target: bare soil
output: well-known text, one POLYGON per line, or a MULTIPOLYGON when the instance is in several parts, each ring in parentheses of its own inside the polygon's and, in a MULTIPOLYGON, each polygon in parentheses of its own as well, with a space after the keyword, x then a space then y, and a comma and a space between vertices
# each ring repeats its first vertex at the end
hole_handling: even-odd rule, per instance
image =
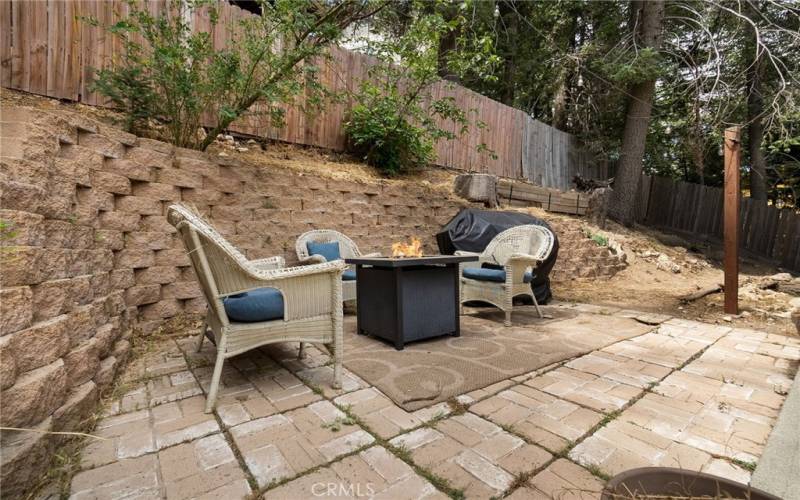
MULTIPOLYGON (((726 314, 723 309, 724 292, 713 293, 699 299, 687 302, 681 299, 686 295, 722 284, 724 280, 720 250, 710 247, 700 247, 679 238, 640 226, 630 229, 610 222, 606 230, 588 229, 608 237, 609 241, 618 243, 627 256, 628 267, 610 278, 573 280, 554 284, 554 292, 558 300, 599 304, 668 314, 683 318, 738 327, 754 328, 771 333, 799 335, 791 316, 793 308, 792 301, 799 302, 795 296, 769 289, 762 289, 761 285, 771 281, 770 277, 782 271, 774 266, 746 259, 740 265, 739 286, 739 315, 726 314)), ((557 216, 570 219, 582 224, 581 218, 557 216)))
MULTIPOLYGON (((715 293, 688 303, 679 300, 684 295, 722 283, 721 253, 715 248, 696 246, 679 238, 642 227, 626 228, 610 222, 605 230, 589 227, 583 218, 550 213, 535 208, 524 210, 547 220, 556 220, 608 238, 609 242, 619 244, 627 256, 629 267, 610 278, 594 279, 575 279, 554 283, 553 288, 556 300, 591 303, 663 313, 683 318, 762 330, 787 335, 798 335, 798 330, 791 318, 792 309, 800 309, 798 298, 791 295, 758 287, 771 276, 782 271, 770 265, 744 259, 740 271, 740 315, 730 315, 723 313, 723 293, 715 293)), ((287 169, 330 178, 367 182, 422 184, 448 195, 452 195, 452 180, 456 172, 432 167, 411 175, 389 179, 380 176, 376 171, 350 155, 316 148, 291 145, 270 141, 229 136, 217 141, 208 151, 212 154, 236 157, 254 164, 287 169)), ((61 101, 10 90, 2 89, 0 99, 2 103, 37 107, 42 109, 78 112, 110 124, 119 124, 119 115, 107 109, 61 101)))

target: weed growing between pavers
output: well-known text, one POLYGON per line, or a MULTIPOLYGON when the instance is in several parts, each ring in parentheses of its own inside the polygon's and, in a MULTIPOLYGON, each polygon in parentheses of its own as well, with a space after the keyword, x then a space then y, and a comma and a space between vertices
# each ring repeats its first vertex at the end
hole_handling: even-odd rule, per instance
POLYGON ((592 474, 606 482, 610 480, 611 476, 600 469, 597 465, 594 464, 584 465, 583 467, 592 474))
MULTIPOLYGON (((364 422, 356 415, 352 413, 349 405, 337 407, 342 411, 358 425, 376 439, 373 445, 381 446, 411 467, 414 472, 427 480, 436 488, 455 500, 463 500, 465 497, 463 490, 454 488, 448 480, 424 468, 419 466, 413 461, 410 451, 402 446, 396 446, 379 436, 364 422)), ((426 423, 406 432, 411 432, 416 429, 427 426, 426 423)))
POLYGON ((751 473, 755 472, 757 466, 757 462, 747 461, 735 458, 730 461, 734 464, 745 470, 749 471, 751 473))
POLYGON ((339 432, 343 426, 351 426, 355 425, 355 422, 350 416, 342 418, 343 417, 337 417, 331 422, 321 424, 321 427, 327 429, 331 430, 333 432, 339 432))
POLYGON ((528 471, 513 475, 514 479, 507 489, 506 494, 512 492, 517 489, 524 486, 528 486, 529 482, 535 475, 533 471, 528 471))
POLYGON ((465 413, 468 411, 469 405, 457 400, 454 396, 446 401, 447 405, 451 408, 451 415, 460 415, 465 413))

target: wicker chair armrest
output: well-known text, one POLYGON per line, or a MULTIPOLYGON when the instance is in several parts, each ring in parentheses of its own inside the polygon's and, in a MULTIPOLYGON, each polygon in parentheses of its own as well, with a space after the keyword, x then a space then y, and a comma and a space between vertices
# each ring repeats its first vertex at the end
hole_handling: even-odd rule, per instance
POLYGON ((382 257, 382 253, 380 252, 371 252, 373 253, 362 254, 361 257, 382 257))
POLYGON ((285 267, 285 259, 281 256, 275 256, 261 259, 251 260, 249 263, 256 267, 263 270, 276 269, 285 267))
POLYGON ((478 252, 472 252, 468 251, 456 250, 454 254, 454 255, 459 256, 478 256, 481 254, 478 252))
POLYGON ((348 267, 342 259, 329 262, 302 266, 288 267, 276 269, 264 270, 258 269, 251 266, 243 270, 253 278, 265 281, 274 281, 285 280, 308 275, 328 273, 341 274, 348 267))

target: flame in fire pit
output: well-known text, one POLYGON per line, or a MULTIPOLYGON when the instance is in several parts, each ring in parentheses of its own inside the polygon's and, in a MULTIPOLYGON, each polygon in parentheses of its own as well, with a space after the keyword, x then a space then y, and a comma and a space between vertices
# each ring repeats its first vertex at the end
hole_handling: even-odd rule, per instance
POLYGON ((392 244, 392 257, 422 257, 423 255, 421 246, 421 242, 417 237, 412 237, 410 243, 398 242, 392 244))

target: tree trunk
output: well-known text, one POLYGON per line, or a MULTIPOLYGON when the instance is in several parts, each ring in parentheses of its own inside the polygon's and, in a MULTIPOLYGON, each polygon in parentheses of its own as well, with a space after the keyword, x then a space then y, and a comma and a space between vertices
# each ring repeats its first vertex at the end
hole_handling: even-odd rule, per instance
POLYGON ((504 105, 513 106, 516 94, 516 62, 515 58, 516 52, 516 41, 519 33, 518 20, 519 15, 513 4, 513 0, 502 0, 496 5, 499 11, 499 15, 506 27, 506 38, 508 41, 503 44, 503 68, 502 87, 500 91, 499 99, 504 105))
POLYGON ((747 73, 747 89, 748 149, 750 160, 750 195, 752 199, 767 200, 766 163, 766 159, 762 149, 763 135, 763 124, 762 120, 763 110, 762 82, 763 74, 763 52, 758 49, 755 30, 752 30, 752 38, 748 42, 749 56, 744 63, 748 64, 747 73))
MULTIPOLYGON (((442 34, 439 40, 437 64, 437 71, 440 77, 443 79, 458 83, 460 79, 456 73, 452 71, 449 65, 449 61, 450 53, 457 49, 457 41, 459 33, 456 29, 451 29, 442 34)), ((446 22, 451 22, 458 14, 457 6, 453 4, 447 4, 443 6, 442 16, 446 22)))
MULTIPOLYGON (((575 66, 572 60, 565 60, 559 73, 558 86, 554 98, 553 113, 551 125, 560 130, 567 130, 568 124, 568 103, 570 99, 570 94, 571 86, 575 71, 575 66)), ((577 52, 576 45, 576 35, 578 28, 578 22, 579 16, 575 12, 566 35, 569 41, 568 55, 572 56, 577 52)))
MULTIPOLYGON (((698 84, 695 88, 695 94, 693 102, 693 120, 690 145, 692 154, 692 160, 701 185, 705 185, 705 165, 704 167, 705 157, 704 153, 705 147, 702 126, 702 120, 700 111, 701 103, 700 88, 698 84)), ((700 77, 696 74, 696 81, 700 77)))
MULTIPOLYGON (((628 92, 629 99, 623 135, 621 153, 615 178, 611 215, 623 224, 629 226, 635 222, 635 204, 639 186, 655 88, 655 79, 638 83, 629 87, 628 92)), ((632 16, 635 20, 636 31, 635 35, 638 47, 659 49, 661 45, 664 10, 664 0, 633 0, 631 4, 632 16)))

